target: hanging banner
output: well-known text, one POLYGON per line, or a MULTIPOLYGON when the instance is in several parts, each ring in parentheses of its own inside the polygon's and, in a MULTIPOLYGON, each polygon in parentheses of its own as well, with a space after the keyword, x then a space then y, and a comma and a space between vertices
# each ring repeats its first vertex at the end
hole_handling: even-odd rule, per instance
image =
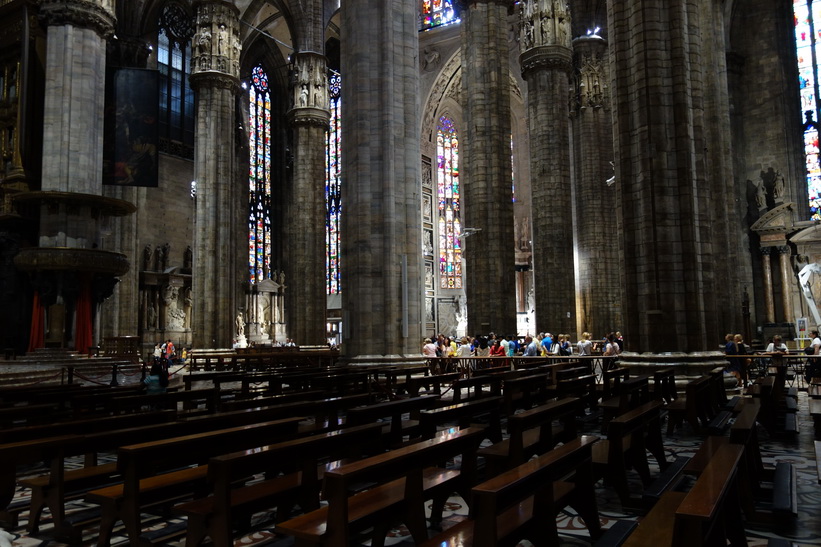
POLYGON ((103 183, 108 185, 158 187, 158 160, 157 155, 159 135, 158 128, 159 104, 159 73, 155 70, 124 68, 114 68, 107 73, 104 136, 103 183))

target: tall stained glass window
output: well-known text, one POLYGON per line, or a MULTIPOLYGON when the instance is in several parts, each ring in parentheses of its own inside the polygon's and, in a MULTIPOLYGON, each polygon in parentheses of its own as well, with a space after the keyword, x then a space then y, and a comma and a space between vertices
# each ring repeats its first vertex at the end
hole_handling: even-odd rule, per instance
POLYGON ((251 283, 260 282, 271 277, 271 256, 272 252, 271 223, 271 110, 270 93, 267 75, 259 64, 252 70, 252 79, 248 97, 249 103, 249 147, 250 151, 249 180, 248 255, 249 279, 251 283))
POLYGON ((437 134, 437 184, 440 274, 440 287, 444 289, 457 289, 462 288, 461 244, 460 240, 461 230, 461 212, 458 153, 458 135, 453 122, 447 115, 439 119, 437 134))
MULTIPOLYGON (((161 138, 192 147, 194 138, 194 93, 188 82, 190 71, 191 49, 191 38, 193 34, 192 20, 180 4, 168 1, 161 12, 157 44, 157 60, 159 75, 160 99, 160 114, 159 125, 161 138)), ((180 146, 165 146, 163 151, 174 153, 180 146)))
POLYGON ((804 148, 810 212, 812 220, 821 220, 821 163, 819 159, 819 106, 818 102, 819 90, 819 70, 818 63, 821 53, 821 0, 794 0, 794 11, 795 33, 799 75, 800 99, 804 132, 804 148))
POLYGON ((436 27, 458 22, 459 20, 452 4, 452 0, 422 0, 420 12, 420 31, 427 30, 436 27))
POLYGON ((340 218, 342 206, 340 189, 341 179, 341 95, 341 79, 340 74, 331 72, 329 83, 330 109, 331 115, 328 136, 326 162, 326 286, 327 294, 335 294, 340 292, 340 218))

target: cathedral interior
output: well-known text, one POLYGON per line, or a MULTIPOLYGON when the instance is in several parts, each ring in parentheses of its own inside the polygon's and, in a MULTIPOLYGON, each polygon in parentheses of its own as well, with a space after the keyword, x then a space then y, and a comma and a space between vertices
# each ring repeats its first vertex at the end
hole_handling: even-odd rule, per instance
POLYGON ((799 341, 821 322, 815 298, 821 297, 821 168, 818 145, 819 74, 821 2, 814 0, 418 0, 127 0, 1 0, 0 5, 0 254, 2 346, 18 354, 42 347, 88 349, 111 337, 138 336, 145 348, 170 338, 180 347, 213 348, 294 341, 302 346, 338 345, 349 361, 400 360, 419 355, 423 337, 496 332, 519 336, 546 331, 598 337, 619 330, 629 352, 699 352, 717 349, 727 331, 761 343, 776 333, 799 341))

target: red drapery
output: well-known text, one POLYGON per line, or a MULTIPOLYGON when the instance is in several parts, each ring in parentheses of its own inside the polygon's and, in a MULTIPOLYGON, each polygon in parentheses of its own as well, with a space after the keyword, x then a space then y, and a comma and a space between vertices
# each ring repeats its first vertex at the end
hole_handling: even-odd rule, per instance
POLYGON ((90 280, 83 280, 77 299, 76 304, 75 343, 75 350, 79 353, 87 353, 90 346, 92 346, 92 308, 90 280))
POLYGON ((35 348, 40 348, 44 347, 44 330, 45 316, 44 309, 40 302, 39 291, 34 291, 33 296, 33 300, 31 326, 30 330, 28 352, 33 352, 35 348))

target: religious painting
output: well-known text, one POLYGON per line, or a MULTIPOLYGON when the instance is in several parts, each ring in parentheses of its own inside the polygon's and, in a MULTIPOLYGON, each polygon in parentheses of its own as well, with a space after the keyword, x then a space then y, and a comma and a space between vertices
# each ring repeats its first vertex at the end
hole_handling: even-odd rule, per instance
POLYGON ((108 185, 158 187, 158 158, 159 76, 156 70, 118 68, 110 70, 107 75, 104 133, 103 176, 103 183, 108 185))
POLYGON ((430 297, 425 297, 425 321, 429 323, 433 323, 435 319, 434 312, 434 298, 430 297))
POLYGON ((425 276, 425 289, 431 292, 434 288, 434 278, 435 280, 433 261, 425 261, 425 270, 424 268, 425 276))
POLYGON ((433 185, 432 178, 432 164, 430 159, 425 157, 423 159, 421 168, 422 172, 422 184, 423 188, 428 188, 432 189, 433 185))

